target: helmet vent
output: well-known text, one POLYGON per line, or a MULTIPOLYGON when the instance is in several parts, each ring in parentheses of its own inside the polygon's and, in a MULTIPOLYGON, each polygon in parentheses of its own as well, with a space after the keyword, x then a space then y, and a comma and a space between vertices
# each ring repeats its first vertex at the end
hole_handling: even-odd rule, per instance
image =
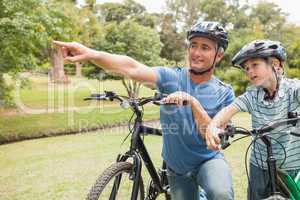
POLYGON ((263 42, 257 42, 254 44, 256 48, 257 47, 258 47, 263 45, 265 43, 263 42))
POLYGON ((271 49, 277 49, 279 47, 275 44, 268 47, 271 49))

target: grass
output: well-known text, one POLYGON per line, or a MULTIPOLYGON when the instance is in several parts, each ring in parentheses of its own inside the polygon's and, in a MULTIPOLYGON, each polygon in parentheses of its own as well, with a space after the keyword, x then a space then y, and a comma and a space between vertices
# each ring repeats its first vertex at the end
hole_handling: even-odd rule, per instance
MULTIPOLYGON (((73 132, 83 131, 127 122, 132 114, 132 110, 124 110, 117 106, 108 108, 106 107, 97 109, 85 110, 78 112, 53 113, 49 113, 33 115, 20 115, 0 118, 0 144, 3 143, 25 139, 35 138, 43 136, 59 135, 63 134, 67 134, 73 132)), ((156 106, 146 106, 145 109, 145 113, 144 120, 159 119, 159 108, 156 106)))
MULTIPOLYGON (((21 113, 8 114, 8 110, 4 111, 0 114, 0 144, 2 143, 31 138, 67 133, 77 131, 81 129, 89 129, 101 126, 117 124, 128 121, 132 111, 120 109, 119 103, 107 101, 103 102, 85 101, 83 99, 93 93, 97 92, 101 93, 105 90, 111 90, 123 95, 127 94, 121 81, 102 81, 73 78, 69 85, 58 85, 48 84, 48 76, 33 76, 28 79, 31 81, 30 87, 26 87, 20 90, 16 89, 15 94, 15 101, 20 107, 21 113), (77 108, 80 110, 68 110, 71 108, 77 108), (47 111, 52 110, 52 112, 47 111)), ((145 119, 155 119, 159 118, 159 107, 149 106, 147 110, 145 119)), ((150 96, 155 92, 148 88, 142 87, 140 91, 140 96, 150 96)))
MULTIPOLYGON (((51 199, 58 200, 71 199, 75 200, 80 199, 84 199, 89 189, 96 179, 99 174, 112 163, 114 162, 118 153, 123 152, 128 148, 128 143, 120 145, 126 133, 124 130, 114 129, 111 131, 54 137, 19 142, 0 146, 0 188, 1 200, 22 200, 33 199, 38 200, 51 199)), ((244 169, 244 156, 246 145, 250 142, 246 140, 236 143, 230 147, 225 151, 226 157, 230 165, 232 170, 236 199, 246 199, 246 190, 247 184, 244 169)), ((161 159, 160 155, 161 151, 161 137, 147 136, 145 139, 146 145, 154 160, 156 167, 160 166, 161 159)), ((249 127, 249 117, 243 114, 235 117, 236 124, 246 127, 249 127)), ((147 177, 143 180, 147 183, 147 177)))
MULTIPOLYGON (((26 87, 22 89, 18 90, 18 89, 14 92, 15 101, 20 103, 24 108, 29 109, 38 109, 42 108, 55 109, 60 108, 75 107, 88 106, 92 103, 89 101, 84 101, 83 99, 88 96, 92 93, 103 93, 105 90, 110 91, 114 91, 118 94, 127 95, 125 88, 120 81, 112 80, 100 81, 83 78, 79 78, 71 77, 71 84, 53 84, 48 82, 48 76, 33 76, 29 78, 30 82, 30 87, 26 87)), ((140 96, 147 96, 151 95, 155 92, 148 88, 142 86, 140 92, 140 96)))

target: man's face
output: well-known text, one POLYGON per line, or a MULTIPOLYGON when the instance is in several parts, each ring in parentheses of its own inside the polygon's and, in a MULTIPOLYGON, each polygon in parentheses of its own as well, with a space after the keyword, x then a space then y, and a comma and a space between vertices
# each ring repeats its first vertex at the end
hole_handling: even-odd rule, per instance
MULTIPOLYGON (((217 46, 216 42, 207 38, 201 37, 195 37, 191 39, 189 49, 190 67, 196 69, 202 69, 207 68, 213 65, 215 55, 217 50, 217 46)), ((218 53, 217 57, 216 58, 216 63, 219 62, 223 55, 223 53, 218 53)))

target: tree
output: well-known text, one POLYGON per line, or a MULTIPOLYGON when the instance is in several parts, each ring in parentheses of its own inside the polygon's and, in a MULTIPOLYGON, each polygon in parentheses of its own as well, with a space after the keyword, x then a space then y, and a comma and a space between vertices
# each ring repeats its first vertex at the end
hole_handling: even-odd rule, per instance
MULTIPOLYGON (((142 26, 133 20, 128 19, 128 20, 123 21, 119 24, 116 22, 107 24, 105 28, 106 33, 104 41, 98 44, 96 44, 96 48, 102 50, 113 53, 118 54, 123 54, 131 57, 149 66, 157 65, 162 64, 163 60, 159 56, 161 49, 162 45, 159 38, 159 34, 149 27, 142 26)), ((123 79, 123 83, 126 88, 130 97, 137 97, 139 92, 140 84, 130 81, 123 79)), ((102 72, 99 68, 95 68, 98 74, 102 72)), ((89 75, 97 73, 95 71, 91 71, 89 75)))
POLYGON ((184 48, 185 50, 184 38, 183 34, 178 33, 175 20, 172 14, 165 14, 167 15, 162 15, 162 21, 160 25, 160 27, 161 31, 159 32, 160 36, 160 39, 163 44, 162 51, 161 49, 160 55, 162 58, 166 58, 170 61, 174 61, 177 66, 178 62, 182 61, 184 58, 184 48))
POLYGON ((177 23, 179 23, 183 24, 183 30, 185 30, 189 27, 196 22, 196 20, 200 17, 201 11, 201 6, 202 0, 166 0, 166 4, 168 9, 168 12, 172 14, 175 18, 177 23))
POLYGON ((280 33, 283 27, 286 22, 286 14, 282 12, 280 8, 274 3, 264 1, 260 1, 256 6, 251 9, 251 11, 250 16, 249 14, 250 19, 258 19, 263 26, 263 29, 270 39, 279 39, 280 41, 280 33))
POLYGON ((119 23, 127 19, 136 17, 138 18, 146 11, 145 7, 140 4, 139 4, 132 0, 125 0, 123 4, 119 3, 104 3, 97 6, 96 7, 96 11, 99 12, 99 18, 100 22, 103 18, 105 22, 115 22, 119 23))
MULTIPOLYGON (((76 25, 73 29, 73 40, 78 41, 85 44, 86 45, 92 47, 94 47, 94 43, 98 43, 100 40, 100 42, 104 39, 104 35, 103 26, 102 24, 98 22, 95 9, 95 0, 86 1, 86 5, 80 8, 79 8, 75 6, 76 1, 72 0, 70 4, 66 4, 65 7, 65 15, 70 19, 76 23, 76 25)), ((77 77, 81 77, 82 75, 82 68, 84 63, 75 63, 75 72, 77 77)))
MULTIPOLYGON (((60 7, 50 7, 54 4, 42 1, 30 0, 15 0, 17 1, 2 0, 0 3, 0 46, 1 50, 0 59, 0 73, 1 81, 4 73, 8 73, 15 74, 21 71, 35 68, 45 60, 43 59, 48 59, 51 47, 51 41, 53 38, 60 39, 67 39, 72 29, 70 22, 64 15, 60 7)), ((0 84, 0 90, 7 90, 4 84, 0 84)), ((10 92, 5 92, 6 96, 10 92)))

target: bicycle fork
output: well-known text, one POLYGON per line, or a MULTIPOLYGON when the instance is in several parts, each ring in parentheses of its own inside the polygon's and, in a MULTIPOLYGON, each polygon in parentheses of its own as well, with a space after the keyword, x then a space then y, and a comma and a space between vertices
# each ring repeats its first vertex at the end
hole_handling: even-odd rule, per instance
MULTIPOLYGON (((133 185, 132 190, 131 200, 137 200, 139 189, 141 173, 142 164, 141 159, 138 153, 134 151, 129 152, 131 153, 125 153, 125 155, 123 155, 119 154, 117 158, 117 162, 123 162, 127 161, 128 158, 133 158, 133 166, 134 168, 130 171, 129 178, 129 179, 133 181, 133 185)), ((121 181, 121 177, 117 177, 114 183, 113 190, 114 188, 116 192, 113 192, 116 194, 118 190, 120 181, 121 181)), ((115 196, 114 198, 111 199, 111 198, 108 200, 115 200, 115 196)))

